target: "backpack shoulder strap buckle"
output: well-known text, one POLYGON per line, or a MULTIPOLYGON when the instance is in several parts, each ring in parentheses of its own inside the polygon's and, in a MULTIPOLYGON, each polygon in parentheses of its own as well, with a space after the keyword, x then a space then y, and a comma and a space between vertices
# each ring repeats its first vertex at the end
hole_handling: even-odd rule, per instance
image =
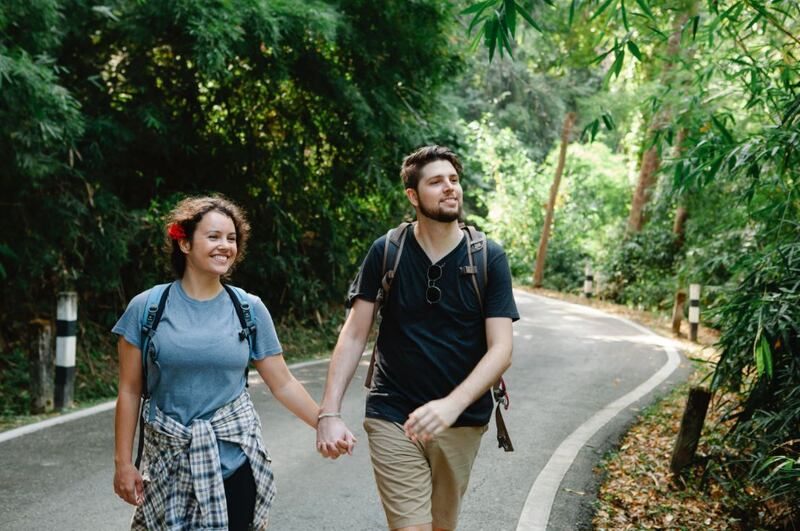
POLYGON ((462 275, 477 275, 477 266, 471 265, 473 266, 460 266, 459 269, 459 273, 462 275))

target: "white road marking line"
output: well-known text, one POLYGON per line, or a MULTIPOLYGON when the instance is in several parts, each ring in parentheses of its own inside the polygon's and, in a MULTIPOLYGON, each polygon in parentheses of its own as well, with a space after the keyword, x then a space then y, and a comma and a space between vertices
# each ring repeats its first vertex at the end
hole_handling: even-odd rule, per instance
POLYGON ((98 405, 67 414, 51 418, 0 433, 0 443, 47 428, 103 412, 115 408, 116 400, 98 404, 98 405))
MULTIPOLYGON (((0 443, 44 429, 113 409, 116 404, 116 400, 112 400, 88 408, 23 426, 0 433, 0 443)), ((290 370, 297 369, 318 364, 327 363, 330 359, 324 359, 301 362, 289 365, 290 370)), ((262 382, 256 373, 255 377, 251 376, 249 380, 250 385, 262 382)), ((363 355, 369 355, 366 351, 363 355)))
MULTIPOLYGON (((579 306, 583 312, 613 318, 629 325, 640 331, 647 336, 656 338, 655 342, 663 348, 667 355, 667 362, 646 381, 627 394, 604 407, 579 427, 560 444, 534 482, 530 490, 518 522, 517 531, 546 530, 554 500, 563 479, 581 449, 596 432, 609 422, 621 411, 646 395, 668 378, 680 364, 680 355, 668 339, 661 337, 644 327, 627 319, 608 314, 595 309, 579 306)), ((518 297, 523 292, 516 291, 518 297)), ((525 296, 538 297, 525 293, 525 296)))

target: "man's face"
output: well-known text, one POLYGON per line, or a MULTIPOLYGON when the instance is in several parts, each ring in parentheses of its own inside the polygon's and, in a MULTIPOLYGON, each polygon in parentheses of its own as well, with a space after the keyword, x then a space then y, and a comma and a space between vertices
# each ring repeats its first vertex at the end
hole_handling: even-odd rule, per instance
POLYGON ((407 196, 417 210, 418 214, 440 222, 451 222, 459 219, 461 214, 463 195, 459 177, 453 165, 448 160, 439 160, 428 163, 420 169, 420 177, 416 191, 412 189, 406 189, 407 196))

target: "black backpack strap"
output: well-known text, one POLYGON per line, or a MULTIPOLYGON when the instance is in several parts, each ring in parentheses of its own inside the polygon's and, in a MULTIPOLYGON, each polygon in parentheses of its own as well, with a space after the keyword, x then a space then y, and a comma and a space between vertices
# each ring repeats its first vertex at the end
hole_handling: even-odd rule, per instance
MULTIPOLYGON (((172 284, 163 285, 155 286, 148 297, 144 314, 142 318, 141 331, 142 387, 142 402, 150 397, 152 392, 148 378, 148 366, 150 362, 155 363, 157 354, 151 343, 163 314, 172 284)), ((140 467, 143 452, 144 440, 144 429, 145 417, 140 405, 139 418, 139 434, 135 464, 136 469, 140 467)), ((154 413, 154 403, 151 399, 149 414, 150 418, 154 413)))
POLYGON ((244 291, 227 284, 222 284, 232 301, 241 326, 242 328, 239 333, 239 337, 241 341, 248 340, 252 345, 251 338, 255 338, 256 330, 255 322, 252 316, 252 309, 244 291))
MULTIPOLYGON (((392 283, 397 270, 409 229, 413 230, 413 222, 404 222, 387 232, 384 248, 381 273, 381 285, 378 290, 373 309, 372 323, 374 324, 377 320, 383 305, 388 298, 392 283), (391 269, 387 269, 387 264, 391 264, 391 269)), ((369 366, 366 375, 364 385, 367 389, 371 388, 374 369, 377 359, 377 338, 375 338, 369 366)))
MULTIPOLYGON (((468 266, 461 266, 460 271, 462 275, 469 275, 481 308, 481 312, 485 318, 486 310, 485 304, 486 298, 486 290, 488 283, 488 244, 485 234, 477 230, 472 226, 461 225, 467 239, 468 251, 468 266), (474 257, 476 253, 480 253, 480 257, 474 257)), ((508 410, 509 404, 509 398, 505 382, 502 377, 492 386, 492 395, 496 404, 495 413, 498 446, 508 452, 513 451, 513 446, 501 413, 501 407, 508 410)))
POLYGON ((142 394, 145 399, 150 397, 152 391, 150 386, 148 370, 149 362, 153 363, 156 361, 157 353, 152 345, 152 341, 163 314, 172 284, 154 287, 153 290, 162 290, 160 294, 157 292, 149 296, 143 318, 141 330, 142 380, 142 394), (154 302, 156 297, 159 299, 157 304, 154 302))
MULTIPOLYGON (((222 284, 228 294, 234 306, 241 328, 239 335, 240 341, 247 340, 251 356, 255 350, 256 326, 252 313, 252 310, 245 291, 233 286, 226 284, 222 284)), ((245 385, 249 388, 249 359, 245 371, 245 385)))
POLYGON ((468 252, 468 266, 461 266, 459 270, 461 274, 469 276, 474 290, 477 296, 482 315, 485 315, 485 297, 486 287, 488 283, 488 246, 486 237, 484 233, 476 230, 473 226, 460 225, 463 231, 467 240, 468 252), (478 253, 481 255, 477 260, 475 256, 478 253))
POLYGON ((382 302, 386 300, 388 296, 394 276, 398 267, 406 239, 409 227, 413 227, 413 223, 409 222, 403 222, 395 228, 391 230, 387 233, 387 238, 384 249, 384 253, 381 277, 381 288, 383 292, 382 302), (391 269, 386 269, 387 263, 391 263, 391 269))

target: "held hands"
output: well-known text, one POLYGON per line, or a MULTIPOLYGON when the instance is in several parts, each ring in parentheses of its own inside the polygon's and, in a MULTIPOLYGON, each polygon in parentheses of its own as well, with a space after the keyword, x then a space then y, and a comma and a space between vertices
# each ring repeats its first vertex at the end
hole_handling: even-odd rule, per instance
POLYGON ((323 417, 318 420, 317 429, 317 450, 323 457, 335 459, 344 454, 352 455, 357 440, 341 419, 337 417, 323 417))
POLYGON ((409 416, 403 427, 406 435, 414 442, 420 441, 425 442, 433 440, 435 436, 453 424, 461 413, 464 410, 451 399, 447 397, 440 399, 431 401, 413 411, 409 416))
POLYGON ((114 478, 114 490, 117 495, 129 504, 137 506, 141 504, 143 500, 143 481, 139 472, 132 463, 127 463, 116 467, 114 478))

